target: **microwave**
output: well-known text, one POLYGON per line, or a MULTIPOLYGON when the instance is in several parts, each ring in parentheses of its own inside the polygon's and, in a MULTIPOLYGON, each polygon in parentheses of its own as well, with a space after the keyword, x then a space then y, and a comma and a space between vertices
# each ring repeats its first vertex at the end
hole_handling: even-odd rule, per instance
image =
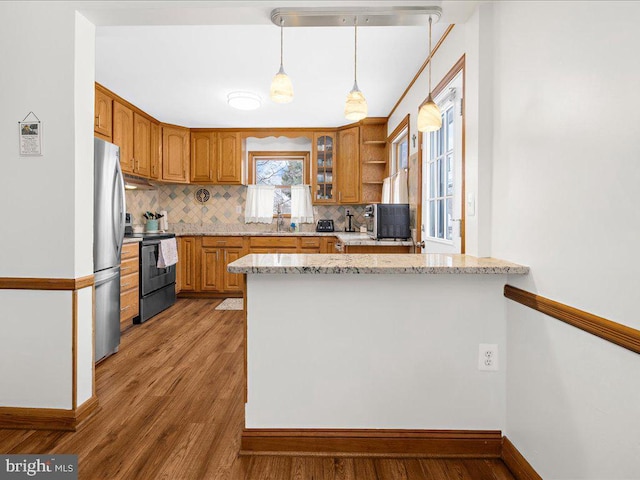
POLYGON ((364 215, 369 236, 374 239, 407 239, 411 238, 409 204, 372 204, 366 206, 364 215))

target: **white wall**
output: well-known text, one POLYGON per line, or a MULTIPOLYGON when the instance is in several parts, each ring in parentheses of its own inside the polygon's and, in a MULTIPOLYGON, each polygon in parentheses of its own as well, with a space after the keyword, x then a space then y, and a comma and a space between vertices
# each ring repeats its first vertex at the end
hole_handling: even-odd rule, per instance
POLYGON ((505 371, 483 372, 477 369, 479 343, 497 343, 504 354, 506 331, 504 301, 501 290, 508 277, 497 275, 409 275, 248 275, 248 399, 245 424, 247 428, 393 428, 416 429, 503 429, 505 420, 505 371), (326 298, 329 312, 319 307, 326 298))
POLYGON ((33 292, 25 290, 0 290, 0 319, 2 330, 2 347, 0 353, 0 406, 72 409, 72 293, 65 291, 55 291, 33 292))
MULTIPOLYGON (((0 78, 0 160, 3 169, 0 178, 0 201, 2 216, 2 235, 0 239, 0 277, 75 278, 93 274, 92 240, 93 218, 93 118, 94 27, 84 17, 76 16, 73 6, 66 2, 0 2, 0 46, 0 61, 3 73, 0 78), (43 156, 22 158, 18 156, 17 122, 23 119, 31 110, 39 117, 43 125, 43 156)), ((11 370, 0 390, 0 406, 56 408, 71 408, 72 374, 71 356, 72 328, 71 292, 23 291, 2 290, 0 294, 0 324, 3 334, 3 345, 0 351, 0 365, 11 370)), ((83 386, 91 381, 91 364, 85 357, 90 344, 85 333, 80 347, 85 354, 78 364, 83 386)), ((92 306, 86 299, 78 304, 78 320, 84 333, 91 330, 92 306)))
MULTIPOLYGON (((640 230, 635 198, 640 182, 640 144, 638 136, 640 121, 640 64, 635 58, 634 46, 640 45, 640 2, 607 2, 605 10, 594 2, 500 2, 495 4, 494 33, 493 242, 492 255, 531 266, 531 274, 514 282, 516 286, 638 329, 640 325, 636 300, 639 286, 635 253, 640 242, 640 230)), ((510 302, 508 312, 507 435, 545 479, 629 479, 640 477, 640 387, 640 356, 510 302)))

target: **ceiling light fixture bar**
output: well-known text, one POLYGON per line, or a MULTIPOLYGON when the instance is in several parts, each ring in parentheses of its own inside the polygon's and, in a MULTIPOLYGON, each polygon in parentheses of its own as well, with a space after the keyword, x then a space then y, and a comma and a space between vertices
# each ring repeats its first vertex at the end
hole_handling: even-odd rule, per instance
POLYGON ((271 11, 271 20, 275 25, 280 26, 282 21, 286 22, 287 27, 328 27, 353 26, 354 17, 359 26, 421 26, 425 24, 428 18, 432 18, 437 23, 442 13, 442 8, 435 6, 415 7, 408 6, 404 7, 371 7, 357 8, 353 7, 339 8, 326 7, 316 8, 310 7, 288 8, 278 8, 271 11))

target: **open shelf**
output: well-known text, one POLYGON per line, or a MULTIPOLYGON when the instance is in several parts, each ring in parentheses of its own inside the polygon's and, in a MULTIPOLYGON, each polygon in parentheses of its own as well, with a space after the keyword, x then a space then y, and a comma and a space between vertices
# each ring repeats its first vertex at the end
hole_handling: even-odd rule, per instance
POLYGON ((383 183, 383 181, 364 181, 361 183, 365 184, 376 185, 382 185, 383 183))
POLYGON ((386 165, 387 163, 387 161, 381 160, 380 161, 376 160, 377 161, 365 161, 362 163, 367 164, 375 164, 386 165))
POLYGON ((386 144, 386 140, 364 140, 362 143, 366 145, 384 145, 386 144))

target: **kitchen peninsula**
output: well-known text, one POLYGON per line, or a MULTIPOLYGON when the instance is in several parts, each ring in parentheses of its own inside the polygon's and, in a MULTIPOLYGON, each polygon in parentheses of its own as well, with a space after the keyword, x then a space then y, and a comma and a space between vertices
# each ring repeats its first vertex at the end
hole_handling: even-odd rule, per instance
POLYGON ((252 254, 229 264, 229 272, 246 275, 247 367, 247 395, 245 428, 250 429, 429 429, 504 430, 505 368, 489 372, 478 370, 478 344, 495 344, 503 356, 506 337, 506 304, 502 291, 510 276, 528 274, 528 267, 489 258, 442 254, 372 255, 352 255, 252 254))

